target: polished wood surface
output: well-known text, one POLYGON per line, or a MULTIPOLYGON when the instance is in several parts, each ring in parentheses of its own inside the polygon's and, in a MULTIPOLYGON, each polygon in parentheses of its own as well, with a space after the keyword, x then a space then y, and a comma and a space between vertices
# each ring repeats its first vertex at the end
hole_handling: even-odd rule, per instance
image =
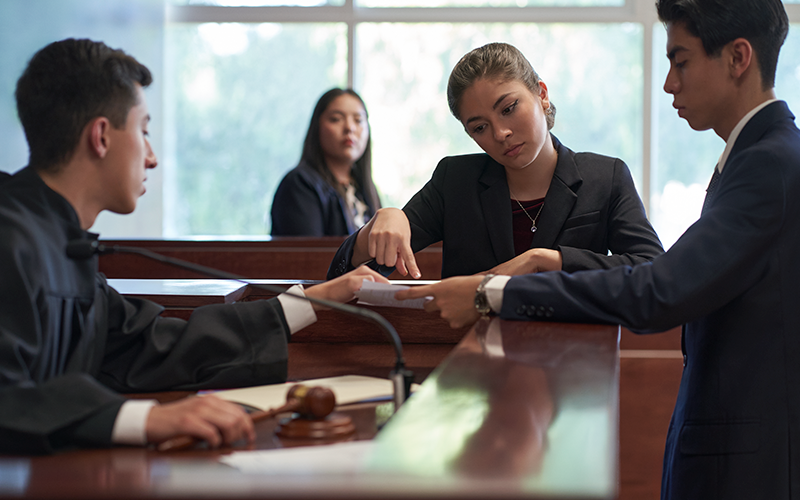
MULTIPOLYGON (((659 497, 663 452, 667 428, 676 397, 683 368, 679 328, 660 334, 638 335, 622 328, 620 339, 620 435, 621 459, 619 496, 621 500, 639 500, 659 497)), ((354 320, 339 313, 327 311, 320 313, 317 323, 295 334, 289 346, 289 379, 296 380, 352 373, 352 366, 359 366, 362 374, 384 378, 393 368, 393 351, 381 332, 369 323, 354 320)), ((233 282, 219 282, 218 288, 211 284, 215 280, 111 280, 112 286, 127 294, 145 296, 167 306, 166 314, 187 318, 192 309, 205 301, 224 303, 236 300, 254 300, 271 296, 268 292, 233 282), (197 295, 186 295, 194 287, 197 295)), ((416 381, 421 382, 445 357, 464 334, 466 330, 452 330, 437 316, 421 312, 380 307, 380 312, 394 325, 403 342, 407 366, 414 372, 416 381)), ((288 287, 297 280, 253 280, 288 287)))
MULTIPOLYGON (((173 240, 152 240, 142 239, 120 240, 100 240, 103 245, 144 248, 163 255, 188 261, 250 278, 277 279, 324 280, 331 262, 336 251, 344 240, 343 237, 266 237, 258 240, 191 239, 173 240)), ((153 279, 193 279, 206 277, 196 273, 166 265, 134 254, 119 253, 100 256, 100 271, 110 278, 153 279)), ((441 242, 416 253, 416 259, 424 279, 439 279, 441 275, 441 242)), ((394 272, 391 279, 402 279, 401 274, 394 272)))
MULTIPOLYGON (((0 498, 96 498, 135 499, 159 497, 182 498, 341 498, 356 499, 379 498, 616 498, 618 479, 617 425, 618 331, 616 327, 544 323, 506 322, 497 319, 479 322, 379 433, 378 425, 387 418, 387 405, 374 403, 338 407, 337 411, 351 416, 357 428, 353 441, 375 439, 364 461, 351 475, 309 473, 304 466, 292 471, 247 473, 220 463, 219 459, 235 449, 209 450, 197 449, 163 454, 153 450, 122 448, 69 452, 47 457, 0 457, 0 498)), ((278 418, 257 422, 257 450, 300 446, 307 442, 286 440, 273 434, 278 418)), ((169 393, 164 396, 171 400, 181 394, 169 393)))
POLYGON ((495 319, 480 321, 377 437, 377 451, 371 466, 388 472, 426 477, 432 475, 470 481, 460 491, 469 493, 484 492, 487 497, 521 497, 616 498, 618 483, 618 327, 541 323, 511 322, 495 319))

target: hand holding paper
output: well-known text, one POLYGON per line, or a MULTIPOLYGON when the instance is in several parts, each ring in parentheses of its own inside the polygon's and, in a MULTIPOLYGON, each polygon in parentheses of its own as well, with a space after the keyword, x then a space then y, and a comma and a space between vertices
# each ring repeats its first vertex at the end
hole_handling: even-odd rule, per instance
POLYGON ((364 280, 361 289, 354 293, 358 299, 358 304, 363 304, 377 306, 383 306, 405 308, 423 309, 424 304, 431 298, 426 297, 410 300, 398 300, 394 298, 395 293, 409 288, 408 286, 381 283, 364 280))

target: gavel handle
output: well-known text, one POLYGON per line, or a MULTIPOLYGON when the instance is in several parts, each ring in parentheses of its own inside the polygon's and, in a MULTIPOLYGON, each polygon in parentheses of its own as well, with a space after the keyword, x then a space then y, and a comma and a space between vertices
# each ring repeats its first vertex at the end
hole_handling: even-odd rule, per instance
MULTIPOLYGON (((169 439, 161 443, 157 447, 157 451, 162 452, 177 451, 186 449, 192 447, 202 440, 192 436, 185 435, 169 439)), ((254 423, 264 419, 270 418, 280 413, 294 410, 297 406, 299 400, 293 399, 282 406, 277 408, 264 411, 254 412, 248 415, 254 423)))

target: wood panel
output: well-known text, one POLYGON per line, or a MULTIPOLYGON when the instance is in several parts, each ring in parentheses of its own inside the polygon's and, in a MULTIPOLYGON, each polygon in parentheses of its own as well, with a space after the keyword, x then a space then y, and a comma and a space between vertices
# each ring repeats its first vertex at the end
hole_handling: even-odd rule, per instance
POLYGON ((651 352, 647 355, 621 351, 620 368, 620 500, 658 499, 660 495, 662 464, 666 437, 681 378, 683 366, 680 351, 651 352))
MULTIPOLYGON (((101 240, 105 246, 144 248, 163 255, 203 265, 252 279, 324 280, 333 257, 345 238, 339 237, 308 238, 304 237, 279 237, 256 241, 195 240, 101 240)), ((196 273, 157 262, 135 254, 118 253, 100 256, 100 271, 110 278, 171 279, 187 279, 208 278, 196 273)), ((416 258, 424 279, 439 279, 441 275, 441 242, 417 253, 416 258)), ((396 272, 391 275, 390 279, 402 279, 401 275, 396 272)))

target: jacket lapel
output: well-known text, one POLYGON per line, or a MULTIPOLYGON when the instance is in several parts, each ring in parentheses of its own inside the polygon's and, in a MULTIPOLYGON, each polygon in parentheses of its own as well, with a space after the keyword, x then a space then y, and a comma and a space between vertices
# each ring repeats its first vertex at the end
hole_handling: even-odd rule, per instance
POLYGON ((513 234, 510 204, 510 197, 505 175, 504 168, 487 155, 484 169, 479 179, 481 191, 479 197, 482 211, 495 259, 501 263, 511 259, 515 256, 513 244, 513 234))
POLYGON ((531 248, 552 248, 564 224, 571 212, 577 200, 577 192, 582 182, 574 157, 574 153, 560 143, 556 138, 552 135, 558 154, 558 160, 550 186, 546 195, 544 205, 538 220, 538 229, 534 235, 532 241, 531 248))

